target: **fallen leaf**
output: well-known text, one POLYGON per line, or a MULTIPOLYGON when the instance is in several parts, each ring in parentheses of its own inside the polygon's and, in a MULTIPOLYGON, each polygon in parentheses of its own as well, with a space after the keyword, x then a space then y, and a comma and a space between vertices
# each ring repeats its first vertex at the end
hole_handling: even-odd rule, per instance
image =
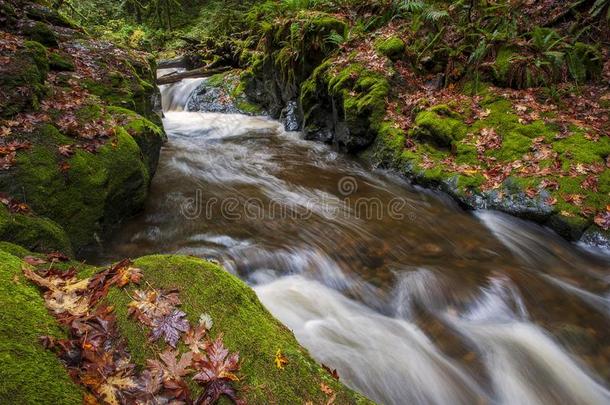
POLYGON ((168 380, 180 380, 185 376, 189 374, 194 370, 190 369, 193 358, 193 353, 191 352, 184 353, 180 355, 179 351, 170 349, 168 348, 158 356, 160 360, 148 360, 148 367, 153 373, 158 372, 162 374, 163 380, 164 382, 168 380))
POLYGON ((25 256, 23 259, 25 262, 33 266, 37 266, 39 265, 48 263, 46 260, 39 258, 31 256, 25 256))
POLYGON ((288 359, 282 354, 281 349, 278 349, 275 355, 274 362, 277 368, 279 369, 283 369, 286 367, 284 366, 288 364, 288 359))
POLYGON ((165 316, 153 319, 152 329, 150 335, 150 341, 156 341, 162 338, 171 346, 175 348, 180 337, 181 333, 187 332, 190 327, 188 322, 185 318, 187 314, 175 308, 171 313, 165 316))

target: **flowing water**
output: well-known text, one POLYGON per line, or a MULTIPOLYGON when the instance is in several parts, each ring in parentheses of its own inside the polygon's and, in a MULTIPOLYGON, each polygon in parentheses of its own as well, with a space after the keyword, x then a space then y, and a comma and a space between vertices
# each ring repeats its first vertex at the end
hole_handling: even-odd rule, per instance
POLYGON ((466 213, 445 197, 411 186, 396 176, 374 169, 327 146, 302 140, 298 133, 285 133, 279 123, 265 118, 183 111, 189 96, 203 79, 193 79, 162 88, 168 138, 144 213, 125 224, 94 260, 101 262, 153 253, 180 253, 215 259, 254 287, 263 304, 290 329, 317 360, 337 370, 343 382, 382 404, 474 404, 481 403, 526 404, 551 403, 610 404, 610 256, 588 252, 568 243, 541 227, 494 212, 466 213))

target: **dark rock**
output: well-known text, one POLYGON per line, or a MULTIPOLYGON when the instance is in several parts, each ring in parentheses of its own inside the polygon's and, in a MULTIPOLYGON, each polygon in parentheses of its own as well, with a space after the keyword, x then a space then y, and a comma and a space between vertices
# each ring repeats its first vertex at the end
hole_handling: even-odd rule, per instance
POLYGON ((280 115, 280 120, 283 124, 286 131, 297 131, 300 129, 300 125, 298 113, 298 105, 296 101, 290 101, 287 105, 282 111, 280 115))

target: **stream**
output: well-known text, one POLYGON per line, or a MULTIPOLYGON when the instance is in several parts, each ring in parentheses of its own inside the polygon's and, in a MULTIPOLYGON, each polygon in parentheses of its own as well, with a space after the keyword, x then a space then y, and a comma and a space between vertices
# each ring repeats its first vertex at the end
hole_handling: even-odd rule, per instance
POLYGON ((144 212, 124 224, 91 260, 98 263, 155 253, 177 253, 213 259, 252 286, 263 304, 291 330, 317 361, 337 370, 344 383, 380 404, 552 404, 609 404, 610 396, 610 256, 570 244, 540 226, 491 211, 465 212, 446 196, 415 187, 395 175, 369 167, 367 163, 338 152, 328 145, 302 140, 298 132, 285 132, 281 123, 264 117, 183 111, 190 95, 204 79, 187 79, 179 83, 162 86, 164 125, 170 140, 163 148, 159 165, 144 212))

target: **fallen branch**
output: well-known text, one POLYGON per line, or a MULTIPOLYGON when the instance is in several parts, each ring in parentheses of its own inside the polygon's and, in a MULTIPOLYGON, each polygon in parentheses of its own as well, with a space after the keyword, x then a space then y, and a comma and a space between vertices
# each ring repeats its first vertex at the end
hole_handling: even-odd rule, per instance
POLYGON ((220 73, 225 72, 231 69, 231 67, 225 66, 215 68, 207 68, 205 67, 188 71, 182 72, 177 72, 166 75, 161 77, 157 79, 157 84, 161 85, 174 83, 186 78, 198 78, 211 76, 220 73))
POLYGON ((157 62, 157 68, 159 69, 174 68, 187 68, 189 63, 188 58, 185 56, 180 56, 172 59, 162 60, 161 60, 157 62))

